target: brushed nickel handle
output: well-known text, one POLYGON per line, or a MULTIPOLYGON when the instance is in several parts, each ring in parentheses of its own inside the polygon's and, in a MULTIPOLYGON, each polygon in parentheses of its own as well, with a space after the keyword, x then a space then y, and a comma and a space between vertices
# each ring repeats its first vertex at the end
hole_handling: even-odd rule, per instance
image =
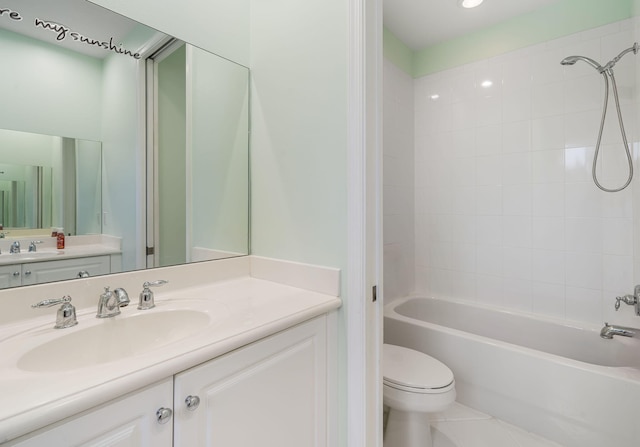
POLYGON ((173 413, 171 409, 164 407, 159 408, 156 413, 157 421, 160 424, 164 424, 168 422, 171 418, 173 413))
POLYGON ((187 408, 187 410, 191 411, 195 411, 198 407, 200 403, 200 398, 197 396, 195 396, 190 395, 186 397, 185 401, 187 408))
POLYGON ((15 273, 14 271, 12 275, 15 277, 16 277, 20 276, 20 272, 16 271, 15 273))
POLYGON ((28 270, 26 271, 25 272, 25 276, 28 276, 32 274, 32 272, 28 270))

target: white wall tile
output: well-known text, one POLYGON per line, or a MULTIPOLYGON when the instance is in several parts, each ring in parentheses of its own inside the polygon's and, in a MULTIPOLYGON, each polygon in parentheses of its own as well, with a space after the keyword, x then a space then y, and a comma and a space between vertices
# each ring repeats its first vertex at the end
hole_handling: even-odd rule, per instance
POLYGON ((566 237, 565 250, 578 253, 602 253, 603 247, 603 220, 599 218, 567 218, 565 221, 565 231, 566 237))
POLYGON ((632 219, 615 218, 611 219, 607 218, 608 219, 602 219, 603 225, 603 253, 614 255, 621 255, 631 256, 633 253, 633 224, 632 219))
POLYGON ((568 183, 565 187, 565 213, 566 217, 601 217, 602 209, 602 193, 596 186, 591 183, 568 183))
POLYGON ((531 113, 533 118, 538 118, 561 115, 564 111, 564 92, 565 86, 563 82, 556 82, 542 85, 534 85, 532 93, 531 113))
POLYGON ((476 262, 475 269, 478 274, 498 276, 502 275, 503 257, 501 246, 483 245, 478 245, 476 251, 476 262))
POLYGON ((566 318, 570 320, 585 321, 595 323, 602 323, 602 298, 600 289, 591 289, 575 287, 567 287, 565 293, 565 300, 566 318))
POLYGON ((513 279, 531 280, 532 272, 532 250, 530 249, 517 247, 504 247, 502 253, 502 274, 504 278, 513 279))
POLYGON ((532 222, 532 247, 538 249, 564 251, 565 247, 565 220, 561 217, 533 217, 532 222))
POLYGON ((503 103, 502 110, 504 123, 526 120, 530 120, 532 113, 532 94, 530 88, 526 88, 503 93, 503 103))
POLYGON ((554 284, 535 281, 533 283, 533 312, 551 317, 564 318, 565 314, 565 286, 562 284, 554 284))
POLYGON ((476 162, 476 185, 498 185, 502 184, 502 156, 498 155, 490 155, 488 156, 477 157, 476 162))
POLYGON ((603 269, 603 256, 598 253, 579 253, 567 252, 565 265, 566 271, 566 285, 571 286, 595 289, 602 289, 603 269))
POLYGON ((536 281, 541 282, 564 285, 565 281, 565 252, 560 251, 532 249, 532 279, 536 281))
POLYGON ((633 257, 628 256, 603 255, 603 289, 607 291, 611 291, 616 295, 622 296, 631 293, 632 295, 635 284, 633 280, 633 257))
POLYGON ((476 221, 476 243, 480 245, 484 245, 501 246, 502 242, 502 236, 503 232, 502 227, 502 216, 477 216, 476 221))
MULTIPOLYGON (((601 192, 593 183, 591 174, 604 90, 602 77, 585 62, 563 67, 559 62, 568 55, 581 54, 599 61, 608 60, 634 42, 635 21, 619 22, 436 74, 413 81, 413 102, 407 115, 401 108, 412 101, 405 97, 406 79, 394 72, 389 81, 396 93, 385 93, 385 101, 393 104, 389 136, 385 117, 385 148, 385 217, 385 250, 397 259, 412 252, 406 245, 413 240, 413 290, 438 296, 470 300, 576 321, 599 322, 605 317, 622 324, 634 321, 626 308, 615 314, 612 308, 616 294, 631 293, 635 281, 640 283, 640 210, 632 205, 640 200, 640 182, 617 194, 601 192), (405 147, 412 138, 415 149, 411 160, 405 147), (482 89, 480 82, 490 79, 494 84, 482 89), (412 129, 411 139, 402 135, 402 129, 412 129), (441 96, 436 102, 429 97, 436 92, 441 96), (409 215, 412 226, 402 222, 409 215)), ((615 66, 627 134, 633 142, 640 140, 640 90, 636 86, 640 78, 640 58, 627 56, 615 66)), ((623 151, 615 109, 609 108, 597 170, 598 177, 605 186, 617 186, 626 179, 626 157, 623 151)), ((402 290, 399 271, 392 277, 384 275, 393 289, 402 290)), ((633 144, 636 164, 640 156, 640 143, 633 144)))
POLYGON ((503 216, 502 221, 503 229, 502 227, 503 235, 502 242, 505 247, 519 247, 528 248, 532 247, 532 236, 533 232, 532 227, 532 220, 530 216, 503 216))
POLYGON ((476 275, 476 300, 481 303, 491 305, 504 306, 503 297, 502 278, 498 276, 482 275, 476 275))
POLYGON ((534 184, 532 187, 532 203, 534 216, 547 217, 564 217, 565 213, 565 202, 564 198, 565 192, 565 183, 546 183, 544 184, 534 184))
POLYGON ((502 187, 503 207, 503 215, 508 216, 514 215, 521 216, 530 216, 532 213, 532 185, 524 183, 526 184, 507 185, 502 187))
POLYGON ((502 152, 502 128, 498 125, 491 125, 489 126, 481 126, 476 129, 476 152, 478 156, 496 154, 502 152))
POLYGON ((504 306, 509 308, 527 312, 532 312, 533 304, 533 282, 528 280, 504 278, 503 281, 503 298, 504 306))
POLYGON ((557 116, 553 116, 535 119, 531 121, 531 128, 532 150, 538 150, 559 149, 565 147, 565 131, 564 118, 561 114, 557 116))
POLYGON ((536 151, 531 154, 532 160, 532 183, 544 183, 563 182, 565 178, 565 151, 561 149, 557 149, 553 150, 546 150, 536 151))
MULTIPOLYGON (((505 123, 502 128, 502 149, 504 153, 517 152, 528 152, 531 148, 531 122, 527 120, 525 121, 517 121, 505 123)), ((564 142, 564 134, 562 137, 562 145, 564 142)))
POLYGON ((532 167, 532 155, 528 152, 523 152, 521 153, 514 153, 504 154, 502 158, 502 185, 528 184, 531 183, 532 167))
POLYGON ((592 174, 592 166, 595 148, 591 147, 577 147, 565 149, 564 163, 565 175, 565 180, 568 182, 590 182, 592 174))

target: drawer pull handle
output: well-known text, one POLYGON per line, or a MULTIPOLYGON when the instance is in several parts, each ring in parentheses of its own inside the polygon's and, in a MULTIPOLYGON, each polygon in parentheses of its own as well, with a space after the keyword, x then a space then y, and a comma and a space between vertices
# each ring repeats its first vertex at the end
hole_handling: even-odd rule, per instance
POLYGON ((198 407, 200 403, 200 398, 197 396, 192 396, 190 395, 186 397, 185 401, 187 408, 187 410, 191 411, 195 411, 198 407))
POLYGON ((20 272, 16 271, 15 273, 14 271, 12 275, 15 277, 16 277, 20 276, 20 272))
POLYGON ((168 422, 171 419, 172 415, 172 410, 168 408, 162 407, 156 411, 157 422, 160 424, 164 424, 168 422))

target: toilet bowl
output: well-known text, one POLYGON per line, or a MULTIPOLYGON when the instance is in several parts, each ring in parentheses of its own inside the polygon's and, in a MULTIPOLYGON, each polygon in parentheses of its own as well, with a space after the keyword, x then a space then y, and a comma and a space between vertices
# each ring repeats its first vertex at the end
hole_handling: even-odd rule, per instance
POLYGON ((414 350, 396 345, 384 344, 382 365, 383 375, 383 401, 390 409, 384 440, 384 447, 432 447, 431 430, 426 413, 439 412, 444 410, 456 400, 455 385, 453 373, 447 366, 432 357, 414 350))

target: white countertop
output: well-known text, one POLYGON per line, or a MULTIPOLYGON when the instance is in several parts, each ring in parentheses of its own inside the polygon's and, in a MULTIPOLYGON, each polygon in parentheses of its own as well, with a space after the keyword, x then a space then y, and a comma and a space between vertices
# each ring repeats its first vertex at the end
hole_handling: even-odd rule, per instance
POLYGON ((0 266, 36 262, 41 262, 92 256, 119 254, 121 253, 121 238, 105 235, 89 235, 85 236, 72 236, 66 237, 65 249, 56 249, 56 239, 51 237, 39 238, 8 238, 0 239, 0 266), (13 241, 19 241, 21 245, 21 252, 17 254, 10 254, 9 247, 13 241), (36 252, 28 252, 29 242, 37 239, 36 252))
POLYGON ((137 298, 132 296, 130 305, 122 309, 122 315, 113 318, 123 318, 142 312, 160 312, 177 305, 205 309, 213 320, 213 324, 189 337, 158 348, 150 346, 148 351, 121 360, 66 371, 52 372, 32 372, 20 370, 16 365, 32 338, 50 335, 51 339, 97 324, 108 324, 110 319, 102 320, 95 319, 95 308, 83 308, 78 311, 78 325, 71 328, 57 330, 52 328, 55 321, 55 307, 49 314, 0 326, 0 444, 39 428, 148 385, 235 349, 340 307, 342 301, 334 296, 246 276, 195 287, 171 290, 163 293, 162 289, 156 289, 156 308, 145 311, 137 311, 137 298))

